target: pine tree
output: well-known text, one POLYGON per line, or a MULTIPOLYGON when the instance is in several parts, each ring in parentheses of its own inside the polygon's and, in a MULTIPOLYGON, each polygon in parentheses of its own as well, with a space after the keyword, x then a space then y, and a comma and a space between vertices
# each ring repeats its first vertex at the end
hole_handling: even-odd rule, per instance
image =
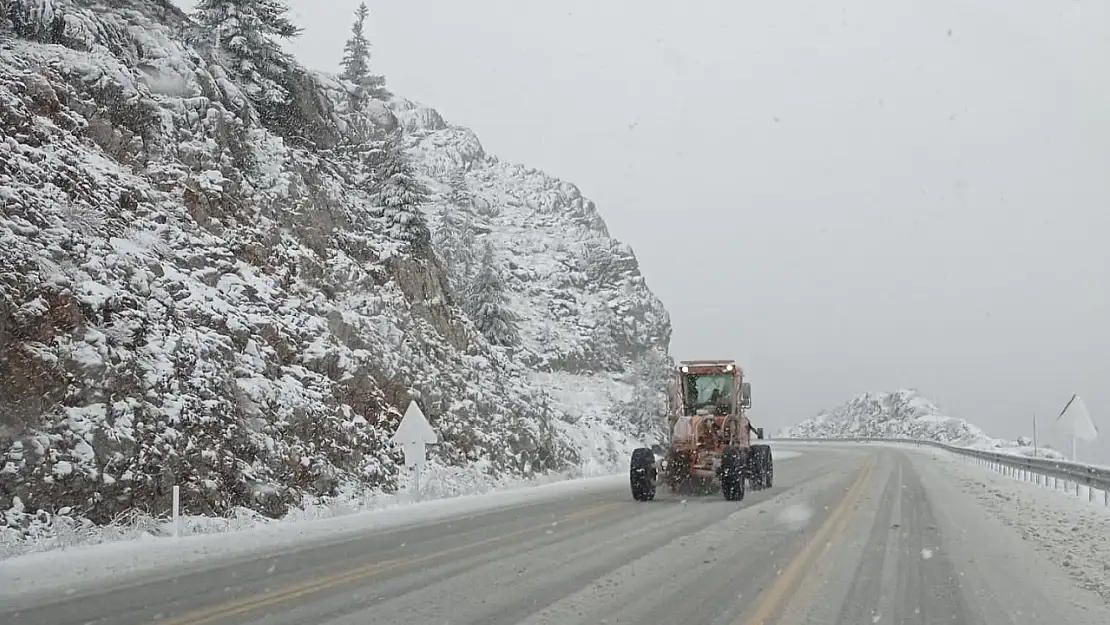
POLYGON ((470 292, 470 315, 477 328, 492 345, 513 346, 519 344, 519 334, 516 326, 517 318, 511 311, 506 308, 507 298, 504 292, 504 285, 495 265, 492 246, 487 239, 484 246, 483 253, 477 274, 470 292))
POLYGON ((446 268, 452 290, 456 293, 464 293, 468 285, 472 283, 473 269, 475 262, 473 249, 475 244, 473 228, 467 214, 448 205, 442 205, 437 212, 438 223, 432 236, 433 242, 446 268))
POLYGON ((463 213, 463 217, 458 224, 459 246, 463 253, 460 256, 459 264, 458 268, 459 274, 465 283, 471 283, 476 263, 474 251, 477 247, 477 242, 471 216, 469 213, 463 213))
POLYGON ((365 21, 368 15, 368 9, 365 3, 361 3, 356 12, 356 19, 352 27, 352 35, 346 42, 344 46, 344 53, 341 63, 342 70, 340 77, 346 80, 359 84, 369 75, 369 65, 370 57, 369 44, 364 34, 365 21))
POLYGON ((472 220, 471 209, 473 205, 473 198, 467 186, 465 178, 465 170, 457 169, 450 176, 448 181, 450 189, 446 199, 457 208, 452 213, 452 226, 457 233, 459 253, 457 258, 458 272, 464 283, 470 283, 474 272, 475 258, 474 251, 477 247, 472 220))
POLYGON ((352 34, 345 43, 343 57, 341 61, 342 70, 340 77, 353 83, 358 86, 362 94, 380 100, 388 100, 392 95, 385 87, 385 80, 383 76, 372 74, 370 67, 371 55, 369 42, 365 36, 365 23, 369 13, 367 6, 364 1, 359 6, 356 12, 356 18, 351 30, 352 34))
POLYGON ((465 170, 461 169, 456 169, 451 174, 448 180, 450 191, 447 199, 452 203, 460 207, 470 207, 472 200, 465 178, 465 170))
POLYGON ((447 271, 453 287, 457 289, 459 285, 455 274, 458 268, 461 252, 459 234, 453 213, 447 206, 443 205, 437 211, 438 223, 432 234, 432 240, 447 271))
POLYGON ((632 386, 632 393, 629 399, 616 404, 614 411, 632 427, 632 433, 648 444, 665 441, 668 434, 667 416, 670 364, 664 355, 655 350, 650 350, 633 363, 626 373, 625 381, 632 386))
POLYGON ((546 390, 541 390, 537 407, 539 431, 539 444, 540 458, 544 471, 558 468, 560 459, 558 433, 554 424, 554 411, 551 406, 550 397, 546 390))
POLYGON ((395 136, 384 143, 382 155, 383 159, 378 170, 375 183, 371 189, 371 199, 380 216, 385 219, 387 229, 394 237, 407 241, 420 251, 430 250, 431 236, 420 207, 428 202, 429 190, 419 181, 403 147, 400 136, 395 136))
POLYGON ((462 170, 455 170, 448 180, 450 189, 445 198, 448 203, 441 206, 438 212, 438 224, 433 235, 433 241, 444 263, 454 290, 460 293, 471 283, 474 261, 474 235, 469 213, 465 207, 469 206, 469 195, 462 170))
POLYGON ((215 39, 222 61, 247 96, 257 104, 280 104, 288 102, 288 92, 281 84, 284 73, 293 65, 293 61, 274 38, 293 38, 302 31, 285 16, 289 10, 283 0, 200 0, 194 12, 196 20, 215 39))

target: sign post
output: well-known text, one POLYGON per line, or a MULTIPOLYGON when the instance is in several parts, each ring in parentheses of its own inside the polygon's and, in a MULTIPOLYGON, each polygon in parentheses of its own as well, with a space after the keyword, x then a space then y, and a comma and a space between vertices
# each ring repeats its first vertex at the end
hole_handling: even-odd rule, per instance
POLYGON ((426 445, 438 442, 438 436, 418 406, 415 401, 411 401, 398 427, 391 440, 395 445, 400 445, 405 457, 405 465, 414 469, 413 495, 419 499, 420 489, 420 478, 421 470, 427 461, 427 454, 426 445))

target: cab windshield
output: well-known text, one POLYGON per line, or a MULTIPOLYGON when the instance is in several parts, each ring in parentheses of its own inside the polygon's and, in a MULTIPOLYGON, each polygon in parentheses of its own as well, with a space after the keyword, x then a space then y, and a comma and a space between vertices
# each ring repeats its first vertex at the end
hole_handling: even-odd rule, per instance
POLYGON ((685 385, 684 401, 687 414, 692 414, 701 408, 707 408, 716 413, 720 413, 722 408, 726 413, 731 406, 733 387, 733 376, 724 373, 716 374, 687 374, 684 381, 685 385))

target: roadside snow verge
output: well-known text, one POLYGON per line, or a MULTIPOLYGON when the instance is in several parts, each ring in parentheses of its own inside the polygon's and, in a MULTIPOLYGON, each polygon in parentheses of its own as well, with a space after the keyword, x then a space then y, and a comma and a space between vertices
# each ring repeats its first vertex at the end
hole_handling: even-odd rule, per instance
POLYGON ((270 523, 237 531, 169 538, 144 537, 139 539, 90 545, 33 553, 0 561, 0 603, 21 596, 79 592, 83 589, 123 584, 160 574, 180 575, 201 562, 272 553, 311 546, 313 542, 338 541, 371 531, 419 525, 457 516, 579 496, 604 490, 627 487, 627 475, 623 474, 568 480, 548 484, 511 487, 494 492, 412 503, 325 519, 270 523))
MULTIPOLYGON (((494 491, 415 502, 408 496, 401 494, 367 503, 377 509, 343 514, 330 508, 317 513, 341 516, 294 519, 257 523, 245 518, 239 527, 219 529, 211 524, 223 524, 225 520, 200 517, 185 518, 194 533, 175 538, 142 534, 137 539, 58 548, 0 560, 0 603, 16 598, 68 594, 126 584, 161 576, 176 576, 200 569, 206 564, 252 556, 264 557, 329 542, 339 542, 370 532, 417 526, 467 515, 553 501, 564 500, 608 490, 619 491, 622 497, 627 494, 627 474, 623 471, 617 474, 570 479, 557 475, 538 477, 534 482, 499 485, 494 491), (544 480, 561 480, 543 484, 536 483, 544 480)), ((799 457, 805 452, 778 449, 774 452, 776 461, 799 457)), ((428 478, 430 483, 451 481, 437 471, 455 471, 438 467, 428 478)), ((490 483, 471 484, 475 488, 490 488, 490 483)))
POLYGON ((1024 482, 966 463, 960 458, 940 450, 934 450, 933 457, 938 460, 937 466, 955 480, 963 491, 973 497, 1004 524, 1018 530, 1024 539, 1031 543, 1051 561, 1060 566, 1085 589, 1098 593, 1105 600, 1110 601, 1110 534, 1106 529, 1110 524, 1110 508, 1073 497, 1061 497, 1060 493, 1032 483, 1024 482))
MULTIPOLYGON (((305 498, 280 519, 269 518, 247 508, 238 507, 221 516, 181 515, 180 536, 245 531, 256 526, 332 518, 425 501, 444 499, 540 485, 580 478, 599 477, 621 472, 637 443, 604 422, 593 419, 581 419, 573 425, 562 424, 575 444, 579 454, 579 465, 564 471, 536 474, 528 477, 512 476, 492 477, 491 467, 486 460, 465 466, 448 466, 431 461, 424 469, 418 498, 411 493, 412 472, 406 471, 399 476, 397 493, 386 493, 371 489, 360 490, 355 484, 344 484, 336 496, 325 498, 305 498)), ((39 511, 29 525, 20 527, 15 521, 4 527, 4 510, 0 508, 0 560, 40 552, 115 542, 174 536, 174 530, 168 513, 157 517, 135 509, 127 511, 108 524, 97 525, 64 509, 60 514, 52 515, 39 511)), ((18 519, 28 512, 17 498, 10 512, 18 519)))

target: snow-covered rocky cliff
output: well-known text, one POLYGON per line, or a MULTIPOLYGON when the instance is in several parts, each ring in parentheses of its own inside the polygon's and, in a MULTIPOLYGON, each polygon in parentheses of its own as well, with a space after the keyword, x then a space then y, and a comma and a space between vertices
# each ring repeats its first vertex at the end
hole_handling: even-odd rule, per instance
POLYGON ((668 314, 646 285, 631 249, 611 238, 597 209, 575 186, 487 155, 472 131, 446 123, 435 110, 404 100, 360 100, 348 81, 292 67, 285 80, 289 101, 259 115, 211 51, 186 43, 190 19, 164 0, 54 1, 40 28, 0 23, 0 533, 21 534, 48 529, 56 515, 103 524, 136 510, 159 516, 169 509, 171 486, 180 484, 187 513, 222 516, 244 507, 275 518, 309 502, 395 490, 406 476, 388 439, 410 399, 419 401, 441 436, 434 463, 495 477, 532 475, 550 470, 601 469, 623 460, 630 446, 657 436, 670 331, 668 314), (401 213, 383 189, 391 184, 419 200, 417 212, 401 213))
MULTIPOLYGON (((936 441, 958 446, 1022 455, 1031 455, 1035 452, 1031 440, 1022 438, 1014 442, 990 437, 980 428, 961 419, 944 415, 935 404, 913 390, 903 389, 889 393, 867 393, 856 396, 842 405, 782 430, 778 437, 785 438, 844 438, 851 437, 906 438, 936 441)), ((1062 454, 1049 448, 1041 447, 1036 451, 1040 457, 1063 458, 1062 454)))

